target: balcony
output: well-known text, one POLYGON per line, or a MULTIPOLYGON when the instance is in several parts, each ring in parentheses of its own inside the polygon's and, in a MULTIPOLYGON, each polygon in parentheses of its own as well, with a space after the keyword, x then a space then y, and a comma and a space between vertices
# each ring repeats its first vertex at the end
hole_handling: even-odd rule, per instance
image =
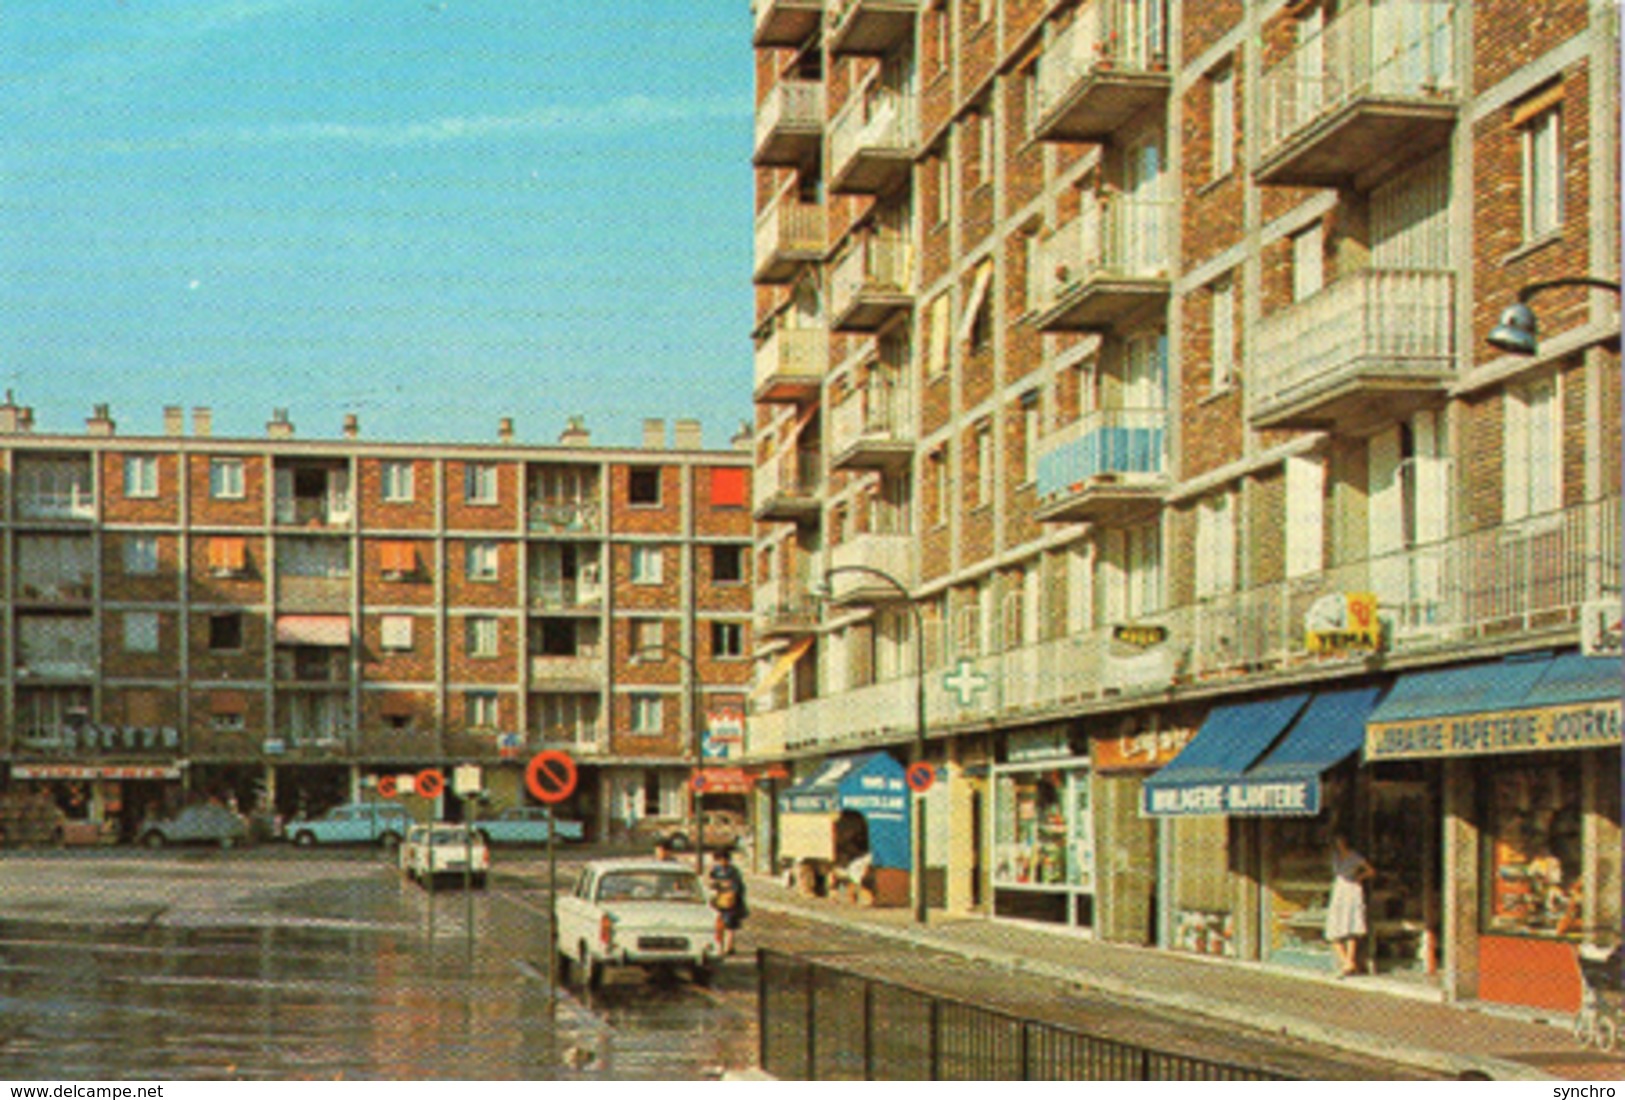
POLYGON ((356 739, 356 754, 362 759, 391 763, 403 760, 439 758, 443 752, 439 731, 429 726, 408 726, 404 728, 368 728, 358 731, 356 739))
POLYGON ((527 505, 527 525, 530 533, 552 535, 601 534, 603 530, 602 509, 598 501, 532 499, 527 505))
POLYGON ((25 491, 19 494, 17 501, 18 516, 22 519, 56 521, 60 520, 79 521, 95 520, 96 514, 94 494, 87 488, 55 491, 25 491))
POLYGON ((757 217, 755 233, 753 280, 760 284, 779 284, 792 281, 802 266, 822 261, 826 240, 826 209, 822 204, 798 202, 797 189, 792 185, 779 193, 757 217))
POLYGON ((916 111, 914 98, 893 90, 878 90, 872 83, 869 88, 854 94, 831 123, 829 178, 829 191, 839 194, 884 194, 906 184, 912 170, 915 143, 916 111))
POLYGON ((1463 6, 1415 0, 1362 1, 1345 9, 1316 36, 1305 41, 1264 75, 1261 85, 1261 155, 1254 174, 1258 183, 1303 186, 1363 185, 1401 164, 1410 164, 1448 143, 1460 110, 1461 86, 1453 45, 1455 12, 1463 6))
POLYGON ((335 492, 316 496, 278 496, 275 500, 275 522, 280 525, 307 528, 346 527, 350 524, 352 516, 352 504, 349 492, 335 492))
POLYGON ((1037 469, 1038 520, 1048 522, 1093 522, 1122 527, 1149 516, 1159 507, 1170 483, 1166 460, 1167 412, 1162 409, 1106 409, 1090 413, 1040 442, 1037 469))
POLYGON ((327 686, 349 682, 351 670, 350 654, 348 649, 324 647, 293 647, 277 646, 274 656, 275 677, 279 687, 295 687, 300 685, 327 686))
POLYGON ((93 595, 93 579, 89 573, 53 575, 31 573, 19 576, 16 600, 19 604, 74 606, 88 604, 93 595))
POLYGON ((819 623, 819 611, 817 603, 809 591, 805 579, 798 581, 775 580, 756 586, 753 605, 757 637, 761 641, 800 636, 815 633, 819 623))
POLYGON ((77 760, 89 759, 172 758, 180 753, 180 731, 173 727, 135 727, 97 724, 84 720, 69 719, 61 722, 25 723, 17 729, 15 749, 20 755, 50 757, 71 757, 77 760))
POLYGON ((1442 402, 1446 387, 1455 376, 1454 276, 1448 271, 1364 270, 1334 282, 1308 298, 1261 321, 1251 361, 1255 365, 1246 398, 1249 422, 1256 428, 1325 428, 1354 434, 1442 402))
POLYGON ((582 576, 575 579, 543 579, 532 577, 530 585, 530 602, 532 610, 547 611, 595 611, 601 607, 603 599, 603 585, 594 568, 588 577, 585 570, 582 576))
POLYGON ((753 5, 753 26, 752 45, 757 48, 779 48, 800 46, 818 28, 823 17, 823 0, 757 0, 753 5))
POLYGON ((608 750, 608 733, 603 721, 557 725, 532 731, 527 748, 531 752, 547 749, 562 749, 570 753, 598 754, 608 750))
POLYGON ((1085 204, 1081 213, 1032 250, 1028 284, 1036 296, 1037 328, 1043 332, 1128 330, 1164 313, 1169 298, 1173 204, 1110 194, 1085 204))
POLYGON ((915 444, 913 390, 903 386, 872 379, 855 390, 832 411, 831 420, 832 467, 844 469, 877 469, 896 472, 907 469, 912 461, 915 444))
POLYGON ((754 518, 763 522, 816 522, 821 513, 820 484, 821 457, 818 451, 803 450, 791 445, 783 447, 757 470, 753 484, 754 518))
POLYGON ((831 55, 885 55, 899 45, 912 39, 913 28, 921 6, 918 0, 842 0, 831 13, 828 42, 831 55))
POLYGON ((786 79, 774 85, 758 108, 756 119, 753 164, 760 166, 800 166, 816 158, 821 148, 824 123, 824 86, 821 81, 786 79))
POLYGON ((1038 121, 1034 132, 1040 140, 1106 143, 1135 116, 1148 110, 1161 110, 1167 102, 1172 82, 1168 69, 1165 35, 1166 15, 1164 0, 1098 0, 1079 10, 1075 19, 1058 34, 1038 61, 1038 121), (1152 7, 1162 14, 1160 19, 1148 18, 1152 7))
POLYGON ((536 688, 553 688, 576 687, 596 689, 602 685, 606 672, 602 653, 589 651, 571 655, 532 654, 530 658, 530 684, 536 688))
POLYGON ((910 287, 909 243, 893 237, 864 236, 856 239, 837 263, 830 277, 830 314, 836 332, 875 332, 893 318, 914 308, 914 294, 910 287))
MULTIPOLYGON (((903 530, 896 533, 868 532, 855 535, 829 551, 829 566, 832 570, 854 566, 877 570, 893 577, 906 589, 912 589, 916 581, 916 563, 918 556, 913 535, 903 530)), ((837 605, 866 604, 893 602, 905 598, 895 588, 877 577, 864 573, 839 573, 831 578, 830 603, 837 605)))
POLYGON ((793 328, 777 324, 755 350, 754 363, 755 384, 754 397, 758 403, 805 404, 817 401, 828 363, 829 333, 825 327, 793 328))

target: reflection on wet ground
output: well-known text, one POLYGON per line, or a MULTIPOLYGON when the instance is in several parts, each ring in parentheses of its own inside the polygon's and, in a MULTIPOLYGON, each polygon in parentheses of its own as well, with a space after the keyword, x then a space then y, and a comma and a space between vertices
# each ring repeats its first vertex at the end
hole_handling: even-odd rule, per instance
POLYGON ((158 913, 146 921, 87 925, 0 920, 0 1077, 15 1079, 417 1079, 704 1078, 753 1062, 755 1021, 727 987, 750 988, 746 973, 727 974, 720 993, 623 974, 586 1005, 566 992, 551 1000, 545 973, 545 906, 518 894, 485 890, 470 902, 461 892, 426 893, 382 869, 268 892, 249 905, 158 913))

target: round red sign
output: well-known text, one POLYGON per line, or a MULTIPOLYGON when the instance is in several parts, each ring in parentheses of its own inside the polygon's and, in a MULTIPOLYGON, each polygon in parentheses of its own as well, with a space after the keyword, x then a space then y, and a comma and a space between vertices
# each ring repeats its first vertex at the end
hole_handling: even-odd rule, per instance
POLYGON ((568 754, 559 750, 544 750, 531 759, 526 770, 526 783, 531 793, 542 802, 551 804, 563 801, 575 790, 578 776, 576 764, 568 754))
POLYGON ((908 769, 906 775, 906 782, 911 789, 917 793, 923 793, 929 790, 935 779, 935 769, 930 763, 922 761, 912 764, 908 769))

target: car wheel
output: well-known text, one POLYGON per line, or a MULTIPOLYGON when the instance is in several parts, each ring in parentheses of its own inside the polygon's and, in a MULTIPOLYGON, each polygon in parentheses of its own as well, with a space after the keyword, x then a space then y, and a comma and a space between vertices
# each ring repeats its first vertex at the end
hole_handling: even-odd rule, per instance
POLYGON ((1612 1053, 1618 1044, 1619 1036, 1618 1026, 1614 1018, 1608 1015, 1599 1015, 1596 1024, 1593 1040, 1594 1044, 1597 1049, 1606 1053, 1612 1053))
POLYGON ((311 848, 316 844, 315 836, 307 830, 295 834, 294 842, 297 847, 304 848, 311 848))
POLYGON ((162 849, 165 845, 165 838, 159 831, 150 831, 143 837, 142 842, 144 846, 150 849, 162 849))
POLYGON ((401 841, 400 836, 392 832, 385 832, 378 840, 379 847, 385 852, 396 852, 401 841))
POLYGON ((715 968, 711 965, 700 963, 692 966, 692 974, 693 984, 702 988, 710 988, 715 982, 715 968))
POLYGON ((230 850, 235 847, 237 843, 236 838, 228 836, 220 837, 219 846, 222 850, 230 850))

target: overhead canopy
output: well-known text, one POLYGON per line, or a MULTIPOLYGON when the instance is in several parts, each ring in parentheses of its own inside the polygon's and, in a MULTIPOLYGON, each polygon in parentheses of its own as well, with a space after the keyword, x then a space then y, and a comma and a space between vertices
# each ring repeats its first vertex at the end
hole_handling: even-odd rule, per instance
MULTIPOLYGON (((833 824, 840 813, 850 811, 862 815, 866 823, 869 847, 874 866, 884 868, 909 868, 910 805, 903 767, 887 753, 877 752, 831 760, 809 777, 787 789, 778 799, 782 822, 805 814, 827 823, 833 848, 833 824)), ((786 830, 801 827, 785 824, 786 830)))
POLYGON ((1228 813, 1223 796, 1226 783, 1239 779, 1244 771, 1260 758, 1304 708, 1310 697, 1306 692, 1277 698, 1215 707, 1191 742, 1169 763, 1144 783, 1142 813, 1146 816, 1184 816, 1228 813))
POLYGON ((1382 691, 1377 686, 1316 694, 1279 743, 1236 781, 1227 785, 1225 793, 1227 812, 1232 815, 1267 816, 1312 816, 1321 812, 1321 775, 1359 751, 1364 742, 1365 724, 1382 691))
POLYGON ((302 645, 336 647, 344 647, 350 645, 351 635, 349 617, 341 615, 281 615, 276 619, 275 642, 280 645, 302 645))
POLYGON ((1563 654, 1520 655, 1499 661, 1405 674, 1366 722, 1365 755, 1367 761, 1442 757, 1490 756, 1511 752, 1601 748, 1621 744, 1621 665, 1616 658, 1563 654))

